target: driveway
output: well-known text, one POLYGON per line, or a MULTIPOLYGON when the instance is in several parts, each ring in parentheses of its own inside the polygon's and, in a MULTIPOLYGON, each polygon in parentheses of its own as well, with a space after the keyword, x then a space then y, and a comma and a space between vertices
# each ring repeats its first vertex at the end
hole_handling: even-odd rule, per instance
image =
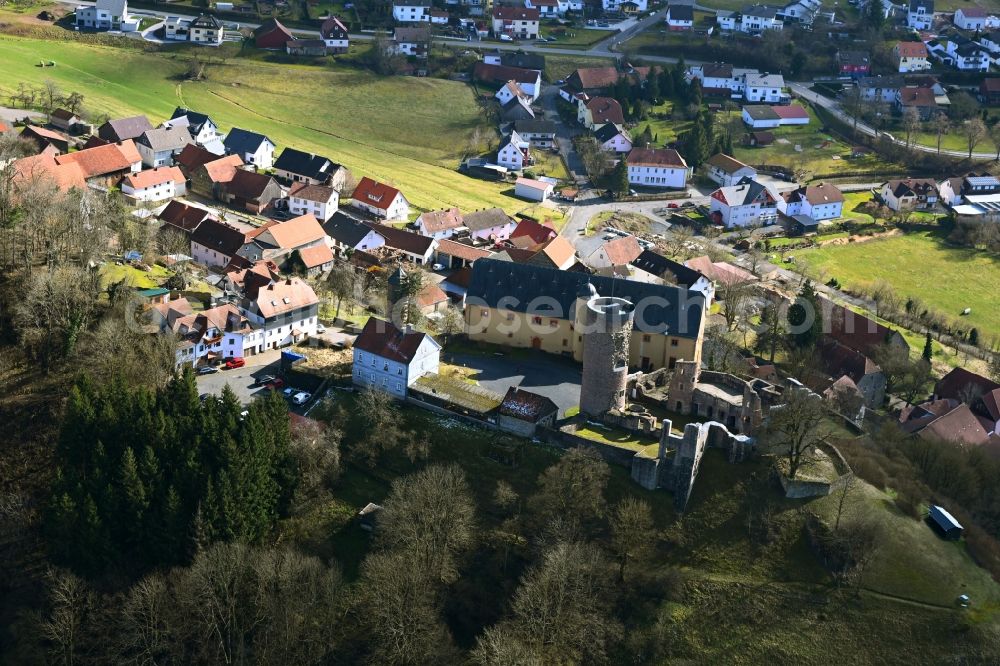
POLYGON ((581 366, 574 361, 535 351, 518 349, 497 357, 491 354, 445 353, 442 359, 448 363, 478 370, 478 374, 475 378, 482 387, 503 395, 513 385, 550 398, 559 408, 559 418, 563 417, 567 409, 579 406, 580 400, 581 366))
POLYGON ((261 354, 247 357, 245 367, 230 370, 220 369, 217 373, 205 375, 198 375, 197 380, 199 394, 208 394, 219 395, 228 384, 242 404, 246 405, 267 389, 254 386, 255 378, 268 374, 277 376, 279 369, 281 350, 269 350, 261 354))
POLYGON ((557 105, 559 86, 549 85, 542 89, 541 100, 546 119, 555 123, 557 128, 556 137, 556 145, 571 176, 577 185, 583 185, 588 178, 584 164, 575 150, 572 140, 575 136, 581 133, 582 129, 576 124, 570 126, 563 122, 557 110, 557 105))

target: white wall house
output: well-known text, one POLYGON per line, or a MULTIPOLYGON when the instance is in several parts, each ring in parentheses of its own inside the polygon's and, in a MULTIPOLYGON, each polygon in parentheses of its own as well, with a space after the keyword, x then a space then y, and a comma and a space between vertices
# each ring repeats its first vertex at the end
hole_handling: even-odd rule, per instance
POLYGON ((353 383, 359 387, 379 390, 401 399, 406 397, 409 388, 424 374, 438 374, 441 346, 429 335, 408 328, 401 330, 390 322, 370 316, 362 332, 354 342, 352 371, 353 383))
POLYGON ((734 185, 744 178, 754 179, 757 174, 755 169, 724 153, 719 153, 706 160, 706 176, 721 186, 729 186, 734 185))
POLYGON ((332 251, 337 255, 343 257, 350 251, 369 251, 385 245, 385 238, 373 229, 341 212, 336 212, 322 225, 327 237, 327 242, 332 251))
POLYGON ((601 149, 605 151, 619 153, 627 153, 631 151, 633 146, 631 138, 628 132, 616 125, 609 123, 599 128, 595 133, 595 137, 599 144, 601 149))
POLYGON ((648 8, 648 4, 647 0, 602 0, 602 7, 605 12, 619 12, 623 11, 622 5, 628 2, 634 4, 638 8, 634 11, 645 12, 648 8))
POLYGON ((261 169, 271 169, 274 162, 274 153, 276 146, 274 142, 264 135, 234 127, 226 137, 224 143, 227 153, 238 155, 246 165, 251 165, 261 169))
POLYGON ((674 149, 664 149, 635 148, 625 157, 629 183, 635 185, 658 188, 675 188, 680 189, 686 187, 689 172, 689 168, 684 160, 674 149))
POLYGON ((188 366, 194 367, 203 359, 207 358, 210 354, 222 359, 239 358, 254 354, 264 339, 264 331, 253 326, 236 305, 228 303, 197 313, 192 313, 175 319, 170 327, 165 320, 161 322, 161 331, 169 329, 180 337, 175 354, 175 364, 178 369, 188 366))
POLYGON ((351 196, 353 206, 376 217, 387 220, 406 220, 409 215, 409 204, 407 200, 399 190, 390 186, 367 177, 362 177, 351 196))
POLYGON ((907 26, 915 30, 930 30, 933 24, 934 8, 933 0, 910 0, 907 15, 907 26))
POLYGON ((761 5, 756 5, 743 9, 740 15, 740 20, 737 28, 742 32, 753 34, 757 34, 767 30, 779 30, 783 29, 784 25, 783 21, 777 17, 778 8, 773 6, 761 5))
POLYGON ((203 14, 192 20, 188 28, 189 40, 191 42, 217 46, 222 43, 224 34, 224 28, 222 23, 215 17, 211 15, 203 14))
POLYGON ((289 191, 288 202, 288 210, 295 215, 313 214, 320 222, 328 219, 338 210, 339 202, 339 195, 333 187, 303 183, 294 183, 289 191))
POLYGON ((970 8, 960 8, 955 11, 954 18, 954 24, 958 27, 965 30, 974 31, 984 30, 987 26, 988 14, 983 8, 976 7, 970 8))
POLYGON ((273 283, 259 290, 255 299, 249 300, 240 309, 254 327, 263 329, 263 335, 256 350, 257 353, 290 345, 317 334, 319 300, 311 287, 300 278, 288 278, 273 283))
POLYGON ((759 226, 772 223, 777 218, 777 201, 780 197, 774 193, 766 186, 752 179, 746 179, 735 185, 717 189, 710 197, 710 215, 726 227, 736 227, 759 226))
POLYGON ((393 17, 396 22, 401 23, 430 22, 430 14, 431 4, 430 0, 397 0, 393 5, 393 17))
POLYGON ((539 34, 539 21, 540 15, 539 10, 525 7, 500 6, 493 8, 491 30, 495 36, 507 35, 515 39, 536 39, 539 34))
POLYGON ((497 154, 497 164, 512 170, 522 170, 528 162, 529 158, 530 143, 519 136, 516 131, 512 131, 502 144, 497 154))
POLYGON ((498 90, 495 96, 501 106, 505 105, 512 100, 518 98, 523 98, 534 101, 528 93, 520 87, 518 83, 514 81, 510 81, 498 90))
POLYGON ((98 30, 123 30, 123 25, 131 21, 128 11, 127 0, 98 0, 94 6, 78 6, 75 13, 75 22, 77 27, 98 30))
POLYGON ((744 96, 747 102, 756 103, 766 103, 775 104, 786 100, 788 96, 783 91, 785 85, 783 76, 779 74, 769 74, 749 73, 745 75, 744 96))
POLYGON ((123 194, 139 202, 156 202, 171 199, 177 196, 183 196, 186 192, 186 179, 178 167, 171 166, 148 170, 129 175, 122 179, 120 187, 123 194))
POLYGON ((784 193, 777 201, 777 209, 787 216, 805 215, 819 221, 841 218, 844 199, 843 195, 836 186, 826 183, 803 186, 793 191, 784 193))

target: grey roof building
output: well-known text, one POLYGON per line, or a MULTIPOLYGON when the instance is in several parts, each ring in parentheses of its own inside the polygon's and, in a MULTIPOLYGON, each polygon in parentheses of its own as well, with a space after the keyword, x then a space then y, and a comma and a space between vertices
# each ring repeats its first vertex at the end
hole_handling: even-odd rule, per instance
POLYGON ((147 117, 143 115, 111 120, 106 122, 98 128, 98 136, 102 139, 109 142, 117 142, 138 138, 144 131, 154 128, 147 117))

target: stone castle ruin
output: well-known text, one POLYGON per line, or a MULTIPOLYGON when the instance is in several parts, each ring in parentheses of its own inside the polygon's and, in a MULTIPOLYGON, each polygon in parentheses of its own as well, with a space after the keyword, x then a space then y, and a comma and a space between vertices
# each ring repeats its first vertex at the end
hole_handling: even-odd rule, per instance
POLYGON ((682 437, 671 433, 672 422, 664 419, 656 458, 651 458, 640 452, 633 457, 631 465, 631 477, 636 483, 649 490, 662 488, 673 492, 675 509, 683 513, 691 494, 702 457, 707 448, 725 448, 730 463, 742 462, 755 451, 754 441, 749 436, 731 433, 726 426, 718 422, 690 423, 686 425, 682 437))
POLYGON ((626 392, 629 375, 628 371, 629 347, 634 314, 634 305, 625 299, 599 296, 589 282, 583 289, 589 288, 589 293, 580 295, 588 297, 584 305, 576 307, 576 323, 583 336, 583 355, 580 409, 582 413, 593 416, 599 416, 611 410, 624 410, 626 403, 626 392))

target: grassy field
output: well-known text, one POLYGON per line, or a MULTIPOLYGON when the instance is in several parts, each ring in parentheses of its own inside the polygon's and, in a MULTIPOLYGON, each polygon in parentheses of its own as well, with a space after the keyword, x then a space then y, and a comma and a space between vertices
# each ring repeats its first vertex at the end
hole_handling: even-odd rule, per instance
POLYGON ((554 22, 543 22, 540 29, 540 36, 545 37, 555 37, 557 41, 553 42, 546 42, 544 46, 555 48, 588 48, 617 33, 612 30, 599 30, 579 28, 568 26, 561 26, 554 22))
POLYGON ((166 278, 172 275, 171 271, 159 265, 150 266, 151 270, 147 272, 128 265, 118 265, 112 262, 108 262, 101 267, 100 273, 102 286, 106 287, 111 284, 127 279, 133 287, 142 289, 159 287, 166 278))
POLYGON ((572 72, 579 68, 594 67, 604 67, 615 64, 612 58, 601 57, 584 57, 566 56, 546 55, 546 64, 544 73, 547 80, 553 82, 558 80, 567 78, 572 72))
MULTIPOLYGON (((155 123, 170 115, 175 106, 182 105, 210 114, 226 131, 235 125, 265 133, 281 147, 288 146, 321 153, 350 167, 357 176, 367 175, 397 185, 418 209, 454 206, 467 210, 499 205, 513 212, 522 206, 514 199, 501 195, 502 185, 466 178, 455 170, 466 151, 478 153, 485 149, 482 139, 475 147, 471 143, 477 128, 485 138, 494 131, 485 125, 468 85, 438 79, 402 77, 380 78, 368 72, 337 65, 319 66, 276 64, 235 57, 208 67, 208 81, 194 83, 182 81, 192 50, 148 54, 132 49, 121 49, 64 41, 4 37, 0 37, 0 60, 3 64, 0 94, 10 94, 21 81, 39 85, 50 78, 65 90, 83 93, 88 111, 116 116, 144 113, 155 123), (42 58, 55 60, 57 67, 41 69, 34 65, 42 58)), ((198 54, 214 55, 203 49, 198 54)))
POLYGON ((937 234, 922 232, 857 243, 829 246, 797 252, 796 261, 812 273, 824 268, 828 275, 836 278, 848 289, 860 287, 880 279, 890 282, 901 297, 919 297, 925 304, 947 316, 957 318, 965 307, 973 310, 963 321, 979 329, 981 337, 1000 334, 1000 291, 992 287, 1000 282, 1000 258, 978 251, 947 246, 937 234))

